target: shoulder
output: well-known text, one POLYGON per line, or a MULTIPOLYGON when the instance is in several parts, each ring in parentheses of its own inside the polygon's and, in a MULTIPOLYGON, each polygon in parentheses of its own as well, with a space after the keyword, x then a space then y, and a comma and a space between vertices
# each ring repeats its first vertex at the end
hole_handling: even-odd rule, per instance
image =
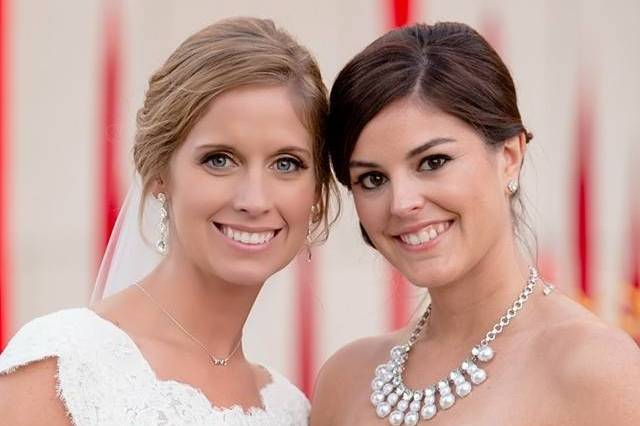
POLYGON ((318 375, 313 394, 312 412, 311 416, 312 424, 331 424, 331 419, 334 413, 340 410, 340 404, 344 401, 350 401, 349 395, 357 389, 361 389, 363 384, 371 381, 376 367, 387 360, 390 348, 401 340, 401 332, 386 335, 359 339, 341 348, 324 363, 318 375))
POLYGON ((376 366, 386 361, 388 357, 389 350, 399 339, 395 338, 396 334, 392 334, 382 336, 370 337, 357 340, 346 345, 340 349, 328 359, 322 367, 319 374, 318 385, 323 381, 332 382, 333 384, 348 385, 348 381, 353 377, 357 377, 358 373, 365 372, 371 377, 376 366))
POLYGON ((554 334, 549 334, 548 338, 557 339, 556 348, 551 350, 560 363, 556 364, 562 377, 570 379, 591 378, 596 377, 601 372, 613 373, 623 370, 631 374, 635 373, 640 374, 640 349, 630 336, 622 330, 607 324, 599 320, 591 320, 580 319, 557 325, 552 330, 554 334))
POLYGON ((24 325, 12 338, 0 356, 0 374, 8 372, 31 362, 54 356, 60 356, 69 351, 74 349, 78 340, 93 334, 88 328, 91 321, 91 312, 83 308, 60 311, 37 318, 24 325))
MULTIPOLYGON (((70 417, 81 419, 89 424, 105 412, 95 409, 106 400, 113 401, 118 397, 118 389, 126 389, 119 360, 129 360, 124 355, 133 353, 125 340, 116 332, 116 328, 85 307, 61 311, 34 319, 21 328, 11 340, 0 356, 0 389, 10 389, 11 396, 3 397, 7 392, 0 391, 3 396, 1 405, 22 406, 20 413, 41 402, 44 408, 48 400, 53 405, 46 405, 53 411, 69 412, 70 417), (106 384, 119 384, 119 388, 106 384)), ((61 424, 57 423, 32 421, 28 424, 61 424)), ((131 369, 133 364, 123 363, 131 369)), ((42 413, 29 413, 35 415, 42 413)))
POLYGON ((640 424, 640 408, 637 403, 640 398, 640 391, 637 385, 640 381, 640 350, 635 342, 623 331, 608 325, 597 319, 589 317, 582 317, 563 322, 553 327, 545 340, 547 358, 546 363, 553 373, 551 379, 554 386, 572 414, 581 418, 583 424, 640 424))
POLYGON ((55 357, 42 360, 32 363, 9 374, 0 375, 0 410, 3 420, 15 426, 36 424, 59 425, 69 425, 70 421, 63 403, 58 397, 56 380, 57 368, 55 357))
POLYGON ((380 363, 385 361, 390 348, 399 340, 397 333, 387 335, 363 338, 352 342, 342 347, 329 358, 323 366, 321 370, 321 374, 332 376, 345 371, 359 370, 368 366, 374 367, 380 363))
POLYGON ((266 382, 262 387, 262 398, 266 407, 270 410, 286 410, 293 418, 306 420, 310 409, 309 401, 303 392, 293 384, 282 374, 270 367, 260 366, 254 366, 260 371, 259 374, 266 373, 269 377, 265 381, 259 380, 261 382, 266 382))

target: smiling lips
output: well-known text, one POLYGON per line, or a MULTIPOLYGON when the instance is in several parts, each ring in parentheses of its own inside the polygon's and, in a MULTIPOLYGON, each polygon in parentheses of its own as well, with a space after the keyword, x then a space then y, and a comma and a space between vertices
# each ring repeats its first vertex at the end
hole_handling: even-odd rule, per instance
POLYGON ((433 223, 415 232, 401 234, 397 237, 404 243, 410 246, 420 246, 434 240, 449 229, 453 221, 442 221, 444 222, 433 223))
POLYGON ((221 224, 216 224, 217 228, 227 237, 232 240, 239 243, 248 245, 257 246, 264 245, 270 242, 275 236, 278 230, 272 230, 257 232, 252 232, 236 229, 230 226, 221 224))

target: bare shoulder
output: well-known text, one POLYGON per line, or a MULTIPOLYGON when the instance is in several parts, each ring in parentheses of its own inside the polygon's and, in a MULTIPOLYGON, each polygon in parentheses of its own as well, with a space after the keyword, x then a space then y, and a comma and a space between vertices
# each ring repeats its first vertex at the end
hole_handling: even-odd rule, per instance
POLYGON ((594 361, 601 361, 606 365, 624 365, 636 363, 636 366, 640 372, 640 364, 637 364, 640 356, 640 350, 637 344, 627 333, 616 327, 609 325, 582 306, 565 298, 560 307, 545 313, 547 320, 543 326, 543 331, 540 335, 539 344, 547 348, 544 352, 556 360, 565 360, 572 365, 593 365, 594 361))
POLYGON ((320 370, 314 389, 311 415, 311 425, 329 425, 333 423, 333 415, 340 411, 342 402, 351 400, 347 396, 357 389, 361 389, 364 382, 372 380, 374 370, 376 366, 386 361, 389 349, 400 339, 400 332, 386 335, 359 339, 341 348, 327 360, 320 370))
POLYGON ((564 401, 566 409, 583 425, 618 424, 640 424, 640 409, 637 403, 640 399, 640 391, 637 386, 640 381, 640 350, 631 337, 621 330, 607 324, 580 307, 576 309, 555 324, 547 327, 539 342, 539 349, 544 359, 543 361, 551 373, 549 379, 560 399, 564 401))
POLYGON ((384 345, 390 340, 387 336, 379 336, 360 339, 348 344, 340 349, 327 360, 322 367, 318 375, 314 396, 321 395, 324 389, 336 389, 336 388, 348 390, 352 384, 362 372, 371 373, 373 368, 380 362, 380 355, 388 346, 384 345))
POLYGON ((67 426, 71 424, 63 404, 56 394, 57 359, 49 358, 19 368, 8 374, 0 375, 0 411, 3 421, 15 426, 39 424, 55 425, 63 425, 67 426))
POLYGON ((348 344, 341 348, 329 358, 325 365, 328 369, 345 366, 349 368, 361 366, 362 367, 366 364, 374 363, 379 360, 380 354, 387 355, 390 348, 399 339, 396 337, 398 333, 389 334, 359 339, 348 344))

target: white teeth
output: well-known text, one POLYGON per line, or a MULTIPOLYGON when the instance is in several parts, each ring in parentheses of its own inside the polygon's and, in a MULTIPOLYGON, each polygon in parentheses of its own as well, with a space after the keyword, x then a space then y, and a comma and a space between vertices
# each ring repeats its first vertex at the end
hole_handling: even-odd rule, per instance
POLYGON ((264 244, 270 241, 275 235, 275 231, 269 231, 265 232, 253 233, 243 231, 235 230, 226 225, 222 225, 221 228, 222 233, 229 238, 244 244, 253 245, 257 245, 264 244))
POLYGON ((233 238, 233 230, 231 230, 231 228, 225 226, 221 228, 223 229, 222 230, 224 234, 224 235, 230 238, 233 238))
POLYGON ((446 231, 449 227, 449 223, 442 222, 435 225, 430 225, 424 228, 417 232, 409 234, 404 234, 400 235, 401 240, 405 243, 409 245, 418 245, 423 244, 431 240, 435 239, 439 235, 446 231))

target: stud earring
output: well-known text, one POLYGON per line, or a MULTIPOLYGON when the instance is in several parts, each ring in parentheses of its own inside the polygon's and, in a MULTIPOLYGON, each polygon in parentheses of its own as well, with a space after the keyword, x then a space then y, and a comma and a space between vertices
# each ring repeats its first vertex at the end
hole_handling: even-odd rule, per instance
POLYGON ((156 248, 159 253, 163 255, 167 254, 167 242, 168 220, 168 212, 166 208, 166 195, 163 193, 157 193, 156 198, 160 203, 159 216, 160 214, 160 222, 159 227, 160 237, 156 244, 156 248))
POLYGON ((517 179, 513 178, 508 182, 507 188, 510 194, 514 194, 518 191, 519 187, 519 184, 517 179))

